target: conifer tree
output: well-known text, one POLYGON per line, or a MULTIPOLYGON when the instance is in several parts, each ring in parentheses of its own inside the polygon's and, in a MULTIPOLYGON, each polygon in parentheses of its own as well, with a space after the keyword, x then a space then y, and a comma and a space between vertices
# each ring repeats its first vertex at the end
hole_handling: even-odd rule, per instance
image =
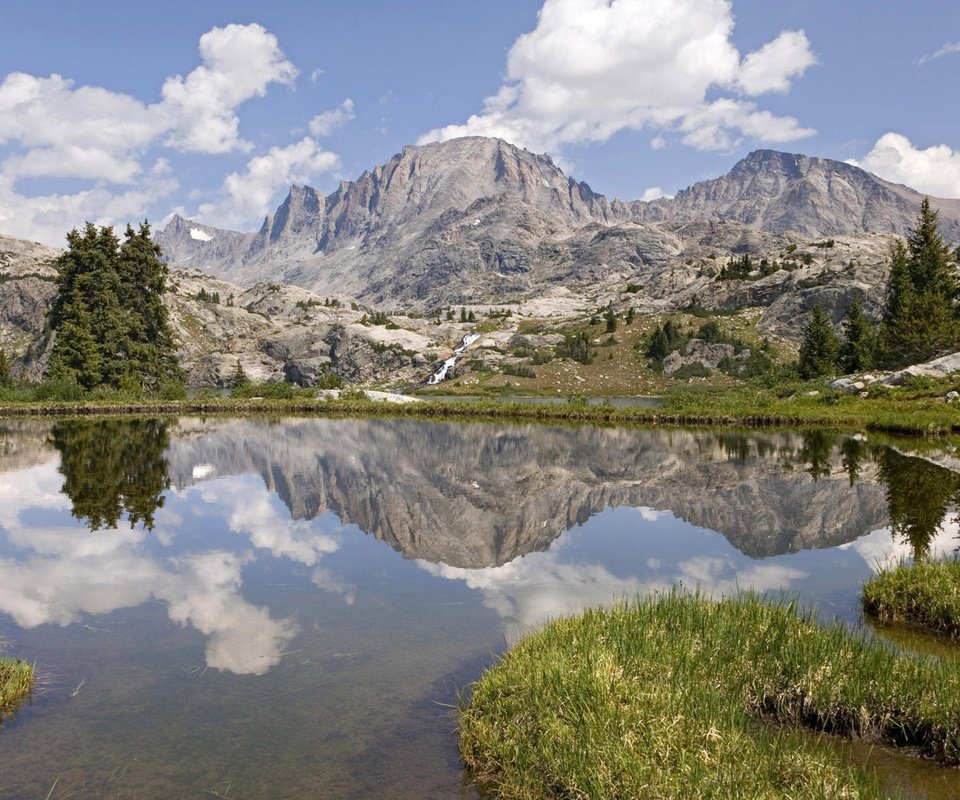
POLYGON ((814 308, 810 318, 804 328, 800 349, 798 368, 802 378, 807 379, 834 374, 839 353, 839 343, 831 322, 822 306, 818 303, 814 308))
POLYGON ((0 387, 7 387, 10 383, 10 364, 6 353, 4 349, 0 348, 0 387))
POLYGON ((840 352, 840 365, 847 374, 871 368, 874 360, 874 342, 873 325, 863 312, 860 297, 855 295, 842 321, 844 339, 840 352))
POLYGON ((150 239, 148 226, 145 222, 136 233, 128 226, 122 247, 110 227, 88 224, 82 233, 74 229, 67 235, 68 249, 58 260, 57 295, 48 320, 55 335, 48 371, 50 377, 74 380, 86 390, 102 384, 116 388, 134 385, 153 390, 166 380, 183 378, 176 360, 174 342, 162 296, 166 288, 167 268, 159 258, 160 250, 150 239))
POLYGON ((894 368, 926 360, 956 348, 960 343, 960 322, 957 317, 958 286, 955 255, 948 250, 937 230, 937 212, 931 209, 929 200, 924 199, 919 213, 916 227, 910 231, 905 247, 900 241, 895 245, 891 254, 891 269, 884 312, 881 339, 884 365, 894 368))

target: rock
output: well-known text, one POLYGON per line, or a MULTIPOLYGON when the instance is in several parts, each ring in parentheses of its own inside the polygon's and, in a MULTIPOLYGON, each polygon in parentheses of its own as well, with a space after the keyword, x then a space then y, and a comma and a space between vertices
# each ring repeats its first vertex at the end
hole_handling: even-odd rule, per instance
POLYGON ((960 394, 956 391, 949 391, 945 396, 946 401, 950 404, 960 398, 960 394))
POLYGON ((852 379, 844 377, 830 381, 827 385, 829 389, 841 390, 845 390, 854 383, 852 379))
POLYGON ((691 339, 679 350, 673 352, 664 358, 663 367, 664 374, 671 375, 684 366, 698 364, 708 369, 714 369, 725 359, 744 359, 749 356, 749 349, 738 354, 734 345, 719 343, 710 343, 697 339, 691 339))
POLYGON ((910 366, 902 370, 893 373, 880 380, 887 385, 900 385, 912 376, 925 376, 935 378, 942 378, 960 372, 960 351, 920 364, 910 366))

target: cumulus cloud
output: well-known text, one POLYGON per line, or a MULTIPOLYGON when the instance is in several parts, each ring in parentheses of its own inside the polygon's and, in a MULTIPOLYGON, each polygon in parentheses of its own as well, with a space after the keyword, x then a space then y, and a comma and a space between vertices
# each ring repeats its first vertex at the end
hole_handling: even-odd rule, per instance
POLYGON ((312 135, 320 137, 342 127, 355 118, 354 104, 351 98, 347 98, 341 105, 336 108, 321 113, 313 117, 307 127, 312 135))
POLYGON ((298 72, 280 49, 276 37, 258 24, 242 25, 232 24, 222 28, 215 28, 201 36, 199 48, 203 63, 184 78, 178 75, 167 79, 162 88, 162 111, 175 127, 168 140, 169 145, 181 150, 213 154, 228 152, 239 148, 250 149, 250 145, 239 138, 238 131, 239 120, 234 110, 244 102, 256 96, 264 96, 270 83, 293 85, 298 72))
POLYGON ((945 144, 937 145, 922 149, 915 147, 908 138, 901 134, 891 132, 882 136, 863 159, 849 162, 893 182, 904 184, 920 192, 943 198, 960 198, 960 152, 945 144))
POLYGON ((263 96, 271 84, 292 85, 298 72, 282 51, 275 36, 258 24, 230 25, 205 32, 198 43, 202 63, 185 76, 172 76, 163 83, 160 102, 149 104, 129 95, 94 86, 75 86, 70 79, 54 74, 44 78, 16 71, 7 75, 0 84, 0 144, 7 152, 0 164, 0 231, 16 236, 61 245, 66 230, 90 220, 99 224, 118 224, 146 216, 156 202, 177 188, 166 161, 158 156, 156 149, 213 154, 251 150, 253 145, 239 137, 238 107, 252 98, 263 96), (17 185, 21 179, 34 177, 74 178, 91 181, 91 187, 72 194, 26 195, 17 185))
POLYGON ((271 210, 271 202, 278 189, 293 183, 308 183, 316 177, 337 167, 339 160, 336 154, 323 150, 311 137, 304 137, 301 141, 283 148, 274 146, 266 154, 252 158, 242 173, 230 173, 225 180, 221 192, 221 200, 200 205, 197 219, 207 223, 223 227, 243 227, 253 221, 262 219, 271 210))
POLYGON ((484 110, 462 123, 435 129, 421 137, 422 143, 468 135, 499 136, 531 149, 555 151, 575 142, 603 142, 622 129, 682 130, 685 143, 702 150, 725 150, 745 135, 762 141, 792 141, 815 133, 791 117, 778 117, 739 97, 707 101, 708 92, 720 90, 751 97, 768 92, 785 92, 816 60, 804 31, 785 31, 755 52, 742 56, 731 40, 734 24, 730 0, 546 0, 539 13, 537 28, 516 40, 509 54, 504 86, 484 102, 484 110))

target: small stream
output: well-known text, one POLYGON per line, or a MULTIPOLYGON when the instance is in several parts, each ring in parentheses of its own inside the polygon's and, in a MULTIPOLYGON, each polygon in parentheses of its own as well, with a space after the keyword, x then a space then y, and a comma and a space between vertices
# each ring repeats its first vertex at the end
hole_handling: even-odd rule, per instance
POLYGON ((427 381, 428 385, 436 385, 446 379, 448 373, 455 365, 459 357, 469 346, 480 338, 480 334, 476 333, 472 333, 465 336, 464 337, 460 346, 455 349, 451 357, 444 361, 440 368, 427 381))

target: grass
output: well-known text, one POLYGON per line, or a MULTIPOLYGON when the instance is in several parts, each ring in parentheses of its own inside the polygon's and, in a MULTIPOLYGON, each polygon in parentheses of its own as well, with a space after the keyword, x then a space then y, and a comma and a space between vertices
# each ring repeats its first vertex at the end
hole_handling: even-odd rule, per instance
POLYGON ((0 655, 0 723, 6 717, 15 713, 20 704, 31 692, 34 680, 34 671, 33 666, 24 661, 0 655))
POLYGON ((918 625, 935 633, 960 640, 960 559, 945 562, 922 561, 909 564, 904 563, 880 573, 864 585, 862 597, 864 612, 884 622, 907 623, 918 625))
POLYGON ((509 397, 495 397, 463 402, 435 401, 404 405, 373 402, 349 392, 339 400, 315 400, 315 389, 299 389, 283 383, 268 392, 257 386, 258 397, 199 396, 193 399, 143 399, 110 394, 97 394, 74 398, 43 398, 21 395, 19 390, 0 391, 0 417, 139 414, 298 414, 403 416, 424 418, 559 421, 628 425, 691 425, 757 427, 787 427, 814 426, 878 431, 923 436, 960 432, 960 406, 944 402, 945 387, 955 384, 941 382, 931 387, 880 391, 866 399, 826 390, 821 382, 782 384, 766 387, 756 384, 737 386, 684 386, 662 394, 663 406, 655 410, 648 407, 618 408, 580 404, 527 404, 509 401, 509 397), (815 387, 820 391, 814 397, 804 396, 815 387))
POLYGON ((954 765, 960 756, 960 666, 900 654, 888 646, 835 625, 825 626, 787 604, 767 604, 751 594, 718 602, 675 592, 554 622, 521 642, 475 684, 470 702, 460 710, 460 740, 463 759, 485 791, 504 798, 793 798, 877 798, 889 796, 872 776, 842 762, 830 744, 798 728, 917 747, 923 755, 954 765))

